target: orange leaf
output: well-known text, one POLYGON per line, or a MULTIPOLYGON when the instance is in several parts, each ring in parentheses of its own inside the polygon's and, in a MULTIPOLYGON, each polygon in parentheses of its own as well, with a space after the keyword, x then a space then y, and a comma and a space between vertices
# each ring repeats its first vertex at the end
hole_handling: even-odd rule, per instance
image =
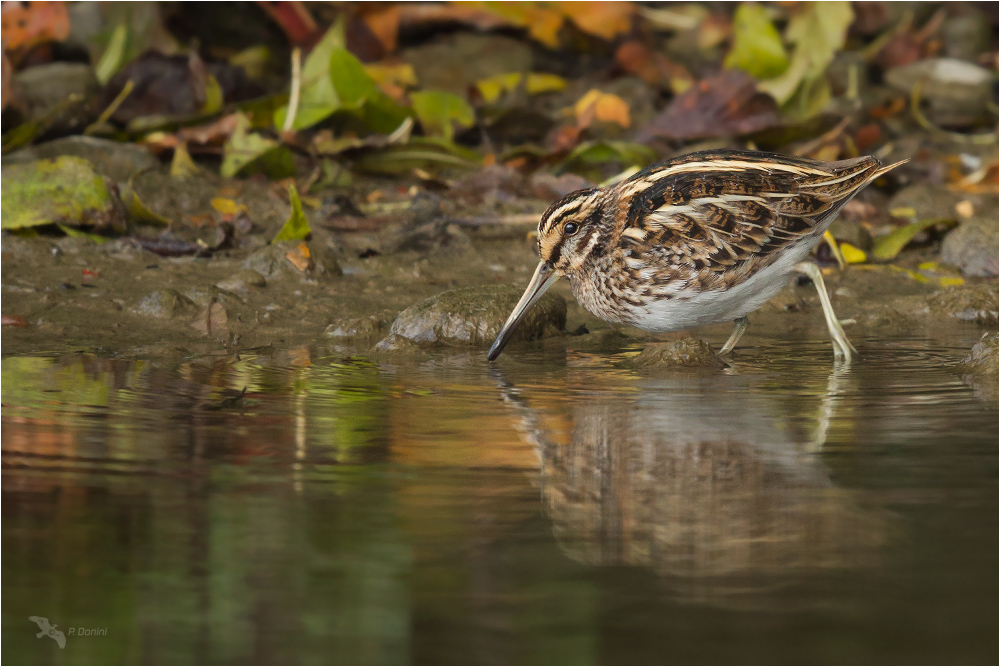
POLYGON ((631 123, 628 103, 618 96, 603 92, 597 89, 591 89, 574 104, 574 112, 577 118, 579 127, 584 128, 588 126, 595 120, 616 123, 625 128, 629 127, 631 123))
POLYGON ((605 1, 583 2, 574 1, 558 3, 556 6, 583 31, 610 41, 631 29, 631 20, 635 10, 632 2, 613 2, 605 1))
POLYGON ((400 8, 396 6, 390 6, 389 8, 364 14, 362 19, 372 33, 379 41, 383 47, 386 54, 391 54, 396 50, 398 43, 398 34, 400 22, 400 8))
POLYGON ((0 25, 6 49, 11 50, 21 47, 27 48, 46 41, 62 41, 68 36, 70 27, 68 13, 64 3, 60 1, 54 2, 38 1, 40 2, 4 2, 0 16, 0 25))

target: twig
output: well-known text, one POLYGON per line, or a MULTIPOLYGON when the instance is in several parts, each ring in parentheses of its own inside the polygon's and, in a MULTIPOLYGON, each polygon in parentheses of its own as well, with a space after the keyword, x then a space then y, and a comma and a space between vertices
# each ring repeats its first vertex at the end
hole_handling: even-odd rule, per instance
POLYGON ((295 47, 292 52, 291 56, 292 62, 292 74, 291 91, 288 108, 284 124, 282 130, 285 133, 291 132, 293 128, 299 104, 301 81, 300 71, 301 67, 301 48, 295 47))
POLYGON ((129 79, 125 84, 120 92, 102 113, 95 122, 85 129, 84 134, 88 135, 106 123, 117 110, 134 89, 135 85, 133 80, 129 79))

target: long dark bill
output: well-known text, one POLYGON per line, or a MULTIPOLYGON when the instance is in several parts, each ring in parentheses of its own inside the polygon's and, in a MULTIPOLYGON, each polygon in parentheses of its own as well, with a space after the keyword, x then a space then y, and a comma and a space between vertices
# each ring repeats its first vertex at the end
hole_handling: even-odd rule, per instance
POLYGON ((488 353, 488 360, 493 361, 499 356, 512 336, 517 327, 524 318, 527 312, 559 277, 554 271, 553 266, 545 262, 540 262, 530 282, 522 296, 503 326, 488 353))

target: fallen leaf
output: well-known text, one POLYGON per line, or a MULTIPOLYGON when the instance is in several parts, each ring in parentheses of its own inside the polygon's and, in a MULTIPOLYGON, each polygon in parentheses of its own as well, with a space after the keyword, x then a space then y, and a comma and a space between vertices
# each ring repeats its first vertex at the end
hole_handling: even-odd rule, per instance
POLYGON ((610 41, 631 29, 631 23, 635 8, 631 2, 590 1, 584 2, 571 1, 567 2, 554 3, 554 7, 563 13, 583 31, 610 41))
POLYGON ((528 94, 537 94, 565 89, 568 85, 565 79, 557 75, 546 73, 529 73, 525 75, 515 72, 491 77, 476 82, 476 86, 485 101, 490 104, 494 103, 504 94, 512 92, 522 86, 528 94))
POLYGON ((312 263, 310 252, 308 246, 303 242, 285 254, 285 257, 301 272, 305 272, 311 267, 312 263))
POLYGON ((414 110, 424 129, 429 134, 436 134, 450 141, 454 134, 454 129, 456 125, 462 128, 471 127, 475 122, 475 116, 472 108, 465 99, 454 94, 442 91, 420 91, 411 95, 414 110))
POLYGON ((417 80, 413 66, 408 63, 366 65, 365 69, 367 73, 384 92, 396 101, 400 101, 405 97, 406 89, 417 85, 417 80))
POLYGON ((201 333, 211 337, 214 331, 217 335, 225 333, 228 325, 228 316, 223 304, 216 302, 212 302, 208 307, 201 311, 191 323, 190 326, 201 333))
POLYGON ((218 197, 211 200, 211 206, 222 215, 228 215, 233 216, 241 213, 247 213, 248 211, 247 206, 240 204, 231 199, 218 197))
POLYGON ((235 129, 225 143, 223 149, 223 159, 220 171, 221 175, 228 178, 254 171, 262 171, 272 178, 278 179, 295 174, 291 153, 276 140, 249 131, 251 124, 248 118, 241 114, 237 120, 235 129))
POLYGON ((386 54, 391 54, 396 50, 398 42, 398 34, 401 17, 400 7, 396 6, 390 6, 386 8, 364 13, 361 18, 375 37, 379 40, 386 54))
POLYGON ((311 44, 315 39, 318 32, 317 24, 304 4, 298 1, 278 2, 271 2, 259 0, 256 4, 262 9, 281 27, 291 44, 303 46, 311 44))
POLYGON ((282 241, 299 240, 306 238, 311 232, 310 226, 308 221, 304 214, 299 196, 294 184, 290 184, 288 188, 289 197, 291 208, 290 216, 270 243, 277 243, 282 241))
POLYGON ((939 224, 954 225, 954 220, 942 219, 931 219, 905 225, 882 237, 875 240, 870 252, 871 257, 878 261, 889 261, 895 258, 912 239, 920 232, 939 224))
POLYGON ((707 79, 702 80, 686 92, 678 96, 645 127, 639 133, 636 139, 639 143, 645 143, 656 137, 671 139, 692 139, 750 134, 775 125, 778 121, 777 109, 773 99, 757 91, 755 79, 741 70, 727 70, 707 79))
POLYGON ((577 119, 577 126, 583 128, 588 127, 595 120, 605 122, 612 122, 626 128, 631 125, 628 103, 616 95, 605 93, 597 89, 591 89, 586 93, 574 104, 573 111, 577 119))
POLYGON ((181 142, 176 145, 169 172, 172 177, 182 179, 190 178, 199 174, 200 170, 192 159, 185 143, 181 142))
MULTIPOLYGON (((801 89, 808 91, 811 82, 817 82, 823 77, 828 66, 837 52, 843 47, 848 29, 853 19, 854 14, 850 3, 845 0, 832 0, 824 2, 801 3, 799 12, 792 17, 785 32, 785 39, 795 45, 790 64, 780 76, 760 82, 758 89, 773 96, 779 104, 784 105, 801 89)), ((814 111, 814 105, 809 111, 814 111)))
POLYGON ((0 24, 2 31, 5 50, 20 50, 25 51, 38 44, 49 41, 63 41, 68 37, 70 30, 69 16, 64 2, 55 2, 38 1, 34 2, 4 2, 0 11, 0 24))
POLYGON ((863 250, 845 242, 839 244, 841 254, 845 262, 849 264, 859 264, 867 261, 867 255, 863 250))
POLYGON ((770 19, 767 9, 763 6, 755 3, 745 2, 738 5, 733 22, 734 37, 732 47, 724 61, 724 67, 742 69, 758 79, 768 79, 779 75, 790 65, 779 34, 770 19))
MULTIPOLYGON (((340 102, 330 74, 331 58, 334 51, 345 47, 344 27, 341 22, 330 27, 306 58, 303 64, 300 77, 300 97, 292 129, 298 130, 310 127, 331 115, 339 108, 340 102)), ((283 128, 288 108, 285 104, 274 113, 274 125, 279 128, 283 128)))
POLYGON ((641 78, 651 85, 668 88, 676 94, 684 93, 695 82, 689 72, 681 65, 674 62, 661 53, 653 51, 637 40, 630 40, 620 45, 615 54, 615 60, 624 70, 641 78))
POLYGON ((339 108, 350 109, 358 108, 375 92, 376 84, 356 57, 344 48, 334 48, 330 56, 329 73, 338 101, 339 108))
POLYGON ((0 323, 2 326, 27 327, 27 323, 24 317, 20 316, 3 315, 0 319, 0 323))

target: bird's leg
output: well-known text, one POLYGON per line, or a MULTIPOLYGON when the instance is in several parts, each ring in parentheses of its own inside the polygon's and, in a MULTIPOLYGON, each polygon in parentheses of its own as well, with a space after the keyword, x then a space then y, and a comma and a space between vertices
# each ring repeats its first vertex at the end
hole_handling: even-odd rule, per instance
POLYGON ((852 346, 835 314, 825 286, 821 271, 817 265, 811 262, 805 261, 794 265, 793 269, 802 273, 810 278, 817 290, 822 306, 834 349, 835 358, 842 359, 849 364, 852 359, 852 353, 857 353, 856 349, 852 346))
POLYGON ((719 355, 723 356, 731 353, 736 344, 742 336, 746 329, 748 324, 748 319, 745 315, 734 320, 734 328, 730 337, 720 350, 719 355))

